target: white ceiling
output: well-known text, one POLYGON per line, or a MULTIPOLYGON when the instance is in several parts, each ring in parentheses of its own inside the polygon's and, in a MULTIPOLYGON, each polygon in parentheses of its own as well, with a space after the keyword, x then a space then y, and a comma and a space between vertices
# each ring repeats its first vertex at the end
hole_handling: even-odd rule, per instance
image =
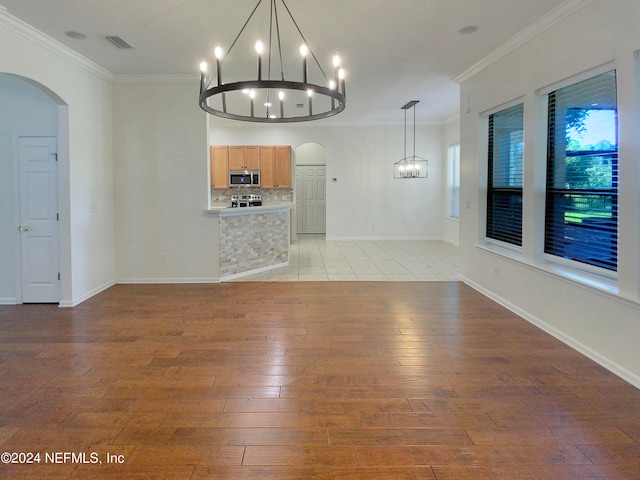
MULTIPOLYGON (((522 31, 544 18, 549 18, 570 0, 284 0, 325 71, 330 69, 330 58, 336 50, 342 55, 347 73, 347 109, 337 117, 320 121, 365 124, 403 123, 402 106, 410 100, 419 100, 416 110, 418 122, 440 122, 456 114, 459 106, 459 89, 453 79, 471 68, 522 31), (469 35, 458 34, 460 28, 478 26, 477 32, 469 35)), ((198 74, 198 65, 203 58, 211 56, 213 46, 219 43, 228 48, 256 4, 255 0, 0 0, 9 13, 86 57, 116 75, 141 74, 198 74), (104 38, 108 35, 117 35, 133 46, 133 50, 119 50, 104 38), (79 41, 64 34, 69 31, 81 32, 88 38, 79 41)), ((259 35, 266 42, 269 0, 263 0, 258 12, 228 58, 237 57, 244 49, 249 57, 255 54, 248 49, 259 35), (266 27, 260 31, 260 22, 266 27)), ((283 31, 288 17, 278 0, 279 16, 283 31)))

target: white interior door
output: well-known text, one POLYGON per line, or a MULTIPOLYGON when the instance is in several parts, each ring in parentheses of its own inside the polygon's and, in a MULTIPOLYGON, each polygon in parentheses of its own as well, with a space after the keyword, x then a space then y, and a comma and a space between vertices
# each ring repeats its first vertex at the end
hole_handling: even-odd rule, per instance
POLYGON ((296 167, 297 197, 298 202, 297 207, 298 216, 297 220, 298 228, 298 233, 326 233, 326 167, 323 165, 301 165, 296 167))
POLYGON ((58 208, 56 138, 52 137, 22 137, 18 139, 20 206, 20 225, 21 269, 22 302, 27 303, 55 303, 60 301, 59 269, 58 208))

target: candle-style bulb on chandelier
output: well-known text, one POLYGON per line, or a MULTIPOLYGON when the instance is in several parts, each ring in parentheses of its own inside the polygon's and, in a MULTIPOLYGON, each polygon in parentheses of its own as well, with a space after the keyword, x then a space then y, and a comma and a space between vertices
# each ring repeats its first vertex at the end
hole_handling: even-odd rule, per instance
POLYGON ((211 71, 208 61, 201 62, 199 105, 205 111, 216 116, 233 120, 267 123, 285 123, 310 121, 329 117, 344 111, 346 104, 345 70, 341 67, 340 55, 334 55, 332 61, 333 70, 328 78, 284 0, 269 0, 268 36, 263 37, 267 42, 257 39, 254 45, 254 52, 244 52, 247 67, 236 69, 236 73, 243 72, 244 79, 227 79, 228 71, 224 65, 234 47, 263 2, 259 0, 227 51, 220 44, 213 49, 215 70, 211 71), (299 47, 295 49, 281 41, 282 37, 298 39, 299 47), (297 58, 283 60, 283 52, 296 52, 297 58), (298 64, 297 68, 285 73, 285 65, 298 64), (291 22, 279 21, 286 11, 291 22), (285 37, 285 23, 289 23, 290 29, 285 37))
POLYGON ((415 142, 416 138, 415 129, 416 125, 415 114, 415 105, 420 102, 417 100, 412 100, 403 106, 404 114, 404 157, 400 160, 394 163, 394 179, 427 178, 428 174, 428 161, 415 155, 415 142), (413 156, 407 156, 407 109, 413 109, 413 156))

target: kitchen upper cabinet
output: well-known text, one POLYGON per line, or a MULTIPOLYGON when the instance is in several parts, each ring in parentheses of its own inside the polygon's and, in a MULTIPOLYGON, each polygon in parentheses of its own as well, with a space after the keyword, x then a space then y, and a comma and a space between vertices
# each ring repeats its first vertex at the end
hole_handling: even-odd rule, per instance
POLYGON ((261 188, 291 188, 291 150, 290 146, 261 146, 260 152, 261 188))
POLYGON ((275 174, 276 186, 280 188, 291 188, 291 146, 276 146, 276 157, 275 174))
POLYGON ((229 149, 228 170, 260 170, 260 147, 256 146, 230 146, 229 149))
POLYGON ((260 146, 246 146, 245 149, 245 165, 246 165, 245 169, 255 171, 260 169, 260 146))
POLYGON ((275 167, 276 151, 274 146, 260 146, 260 162, 261 188, 273 188, 275 185, 275 179, 274 175, 275 171, 275 167))
POLYGON ((210 146, 210 183, 213 188, 229 188, 228 181, 229 147, 225 146, 210 146))
POLYGON ((229 155, 228 166, 229 170, 243 170, 245 167, 245 147, 241 146, 229 146, 229 155))

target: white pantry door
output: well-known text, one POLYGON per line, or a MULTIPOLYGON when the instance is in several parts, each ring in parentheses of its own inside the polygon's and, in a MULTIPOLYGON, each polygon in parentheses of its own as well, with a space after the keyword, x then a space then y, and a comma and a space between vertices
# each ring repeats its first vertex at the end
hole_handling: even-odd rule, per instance
POLYGON ((23 303, 57 303, 60 299, 59 264, 57 164, 56 151, 57 142, 55 137, 19 137, 18 142, 20 205, 20 219, 21 271, 22 299, 23 303))
POLYGON ((297 210, 298 214, 297 222, 298 226, 298 233, 314 233, 319 234, 326 233, 326 166, 322 165, 301 165, 296 167, 297 210))

